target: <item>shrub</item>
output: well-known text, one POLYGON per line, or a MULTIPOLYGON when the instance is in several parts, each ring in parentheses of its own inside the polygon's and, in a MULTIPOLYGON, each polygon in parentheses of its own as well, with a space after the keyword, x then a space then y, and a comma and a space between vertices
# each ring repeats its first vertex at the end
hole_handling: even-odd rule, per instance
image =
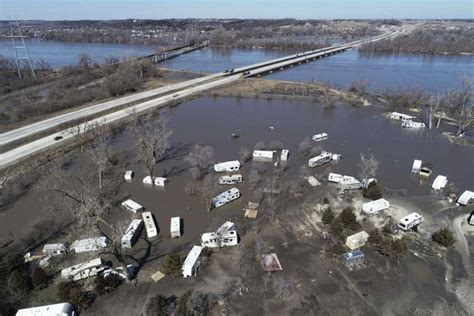
POLYGON ((333 235, 337 237, 339 237, 341 236, 344 229, 343 223, 339 217, 338 217, 334 219, 330 225, 329 232, 333 235))
POLYGON ((179 299, 177 305, 177 316, 185 316, 192 315, 190 309, 189 311, 188 305, 189 297, 190 299, 192 292, 190 291, 186 291, 179 299))
POLYGON ((339 242, 336 242, 329 246, 327 250, 329 254, 336 257, 346 252, 346 250, 344 246, 339 242))
POLYGON ((99 276, 95 278, 94 283, 95 290, 97 294, 101 295, 114 290, 123 283, 123 279, 120 275, 113 273, 112 273, 105 277, 103 275, 99 275, 99 276))
POLYGON ((323 211, 322 217, 322 221, 324 225, 326 225, 331 224, 331 223, 334 219, 334 214, 331 208, 329 207, 323 211))
POLYGON ((360 224, 357 221, 356 215, 351 207, 348 207, 343 210, 339 216, 344 227, 345 228, 347 228, 355 230, 359 228, 360 228, 360 224))
POLYGON ((95 298, 93 294, 84 290, 81 284, 71 281, 62 281, 57 286, 57 294, 58 298, 62 301, 66 301, 74 305, 78 312, 80 312, 84 310, 91 305, 95 298))
POLYGON ((363 195, 364 197, 372 200, 376 200, 382 198, 383 194, 381 189, 377 182, 374 181, 369 184, 368 187, 363 189, 363 195))
POLYGON ((162 266, 162 272, 168 275, 171 275, 175 277, 179 277, 181 275, 182 271, 182 267, 183 261, 184 261, 179 253, 170 253, 172 254, 168 254, 162 266))
POLYGON ((39 290, 47 287, 49 283, 49 277, 46 271, 42 268, 38 266, 34 266, 32 270, 31 277, 33 286, 35 290, 39 290))
POLYGON ((146 314, 150 316, 167 316, 172 314, 172 310, 174 306, 176 300, 175 296, 166 297, 162 295, 156 295, 150 299, 146 307, 146 314))
POLYGON ((433 232, 432 238, 434 241, 443 246, 446 247, 452 246, 456 241, 456 240, 452 231, 451 231, 446 227, 444 227, 434 233, 433 232))

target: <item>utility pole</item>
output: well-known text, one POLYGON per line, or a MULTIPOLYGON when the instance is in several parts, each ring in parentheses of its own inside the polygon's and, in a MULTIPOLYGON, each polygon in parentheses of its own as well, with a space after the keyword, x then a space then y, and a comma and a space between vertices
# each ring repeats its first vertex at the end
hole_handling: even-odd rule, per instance
POLYGON ((21 66, 22 68, 22 60, 26 60, 31 72, 33 78, 36 80, 36 77, 29 53, 26 46, 19 22, 16 20, 15 22, 9 21, 10 35, 5 37, 11 38, 13 46, 17 71, 19 79, 22 79, 21 66), (19 38, 19 41, 14 40, 19 38))

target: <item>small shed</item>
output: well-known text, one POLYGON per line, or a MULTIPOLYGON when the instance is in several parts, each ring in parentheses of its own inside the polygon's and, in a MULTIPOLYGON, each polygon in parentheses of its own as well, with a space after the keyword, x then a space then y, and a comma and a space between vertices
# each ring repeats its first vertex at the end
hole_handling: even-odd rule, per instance
POLYGON ((257 217, 258 211, 259 203, 250 202, 250 200, 247 204, 247 205, 243 210, 245 211, 244 218, 249 218, 254 219, 257 217))
POLYGON ((415 159, 413 163, 411 172, 416 174, 420 173, 420 170, 422 166, 422 161, 420 160, 415 159))
POLYGON ((343 261, 347 268, 352 269, 356 267, 360 267, 360 266, 364 265, 365 257, 364 253, 359 250, 354 251, 345 253, 342 255, 343 261))
POLYGON ((355 234, 347 237, 345 245, 352 251, 361 247, 364 246, 368 239, 369 235, 367 232, 363 231, 360 232, 355 234))

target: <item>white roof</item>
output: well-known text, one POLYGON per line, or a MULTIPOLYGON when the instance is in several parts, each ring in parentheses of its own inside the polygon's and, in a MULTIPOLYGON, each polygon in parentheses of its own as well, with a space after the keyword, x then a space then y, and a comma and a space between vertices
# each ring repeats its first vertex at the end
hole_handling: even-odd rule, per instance
POLYGON ((382 198, 377 200, 365 203, 362 206, 362 211, 367 214, 371 214, 376 213, 389 208, 390 207, 390 203, 386 200, 382 198))
POLYGON ((447 178, 446 176, 438 175, 435 179, 433 183, 432 188, 436 190, 439 190, 445 187, 447 183, 447 178))
POLYGON ((253 153, 253 157, 262 158, 273 158, 274 152, 275 151, 261 150, 254 150, 253 153))
POLYGON ((236 229, 236 225, 232 222, 228 221, 227 220, 224 224, 219 227, 216 231, 217 234, 221 234, 221 235, 229 231, 234 230, 236 229))
POLYGON ((240 168, 240 162, 237 160, 233 160, 235 161, 229 161, 218 163, 214 165, 214 169, 216 172, 220 172, 224 171, 228 168, 236 168, 234 167, 240 168))
POLYGON ((214 198, 213 198, 212 202, 215 204, 216 204, 220 202, 226 203, 230 201, 230 197, 236 194, 241 192, 236 188, 232 188, 220 194, 214 198))
POLYGON ((313 135, 312 139, 314 140, 312 141, 316 141, 324 139, 328 137, 328 134, 326 133, 322 133, 314 135, 313 135))
POLYGON ((458 199, 457 202, 458 203, 465 206, 469 203, 471 199, 474 199, 474 192, 467 190, 465 191, 464 191, 458 199))
POLYGON ((410 214, 401 219, 400 222, 407 223, 409 223, 422 218, 422 216, 415 212, 414 212, 410 214))
POLYGON ((407 119, 411 119, 414 117, 406 114, 405 114, 397 112, 392 112, 391 115, 391 117, 398 117, 407 119))
POLYGON ((121 203, 122 205, 123 206, 136 212, 137 211, 143 208, 141 205, 130 199, 127 200, 121 203))
POLYGON ((44 252, 53 251, 65 251, 66 249, 64 245, 65 244, 58 243, 56 244, 45 244, 43 248, 43 254, 44 252))
POLYGON ((145 224, 145 227, 147 232, 147 236, 150 238, 154 237, 157 235, 157 231, 155 223, 152 215, 151 212, 144 212, 143 214, 142 212, 142 217, 145 224))
POLYGON ((67 277, 70 273, 75 272, 76 274, 83 270, 91 268, 102 265, 103 262, 101 258, 96 258, 87 262, 83 262, 64 269, 60 272, 63 277, 67 277))
POLYGON ((198 259, 202 250, 202 247, 200 246, 195 245, 191 250, 187 256, 183 264, 183 268, 189 268, 189 269, 194 266, 194 265, 198 259))
POLYGON ((28 308, 21 309, 17 311, 16 315, 19 316, 57 316, 72 315, 74 308, 70 303, 60 303, 58 304, 47 305, 28 308))
POLYGON ((180 221, 181 221, 180 217, 172 217, 171 219, 170 230, 173 232, 179 232, 180 230, 180 221))
POLYGON ((412 169, 420 169, 422 165, 422 160, 418 160, 416 158, 413 163, 412 169))
POLYGON ((134 219, 130 224, 128 227, 126 232, 122 238, 122 242, 124 240, 130 240, 134 236, 135 232, 140 225, 141 225, 142 221, 141 219, 134 219))
POLYGON ((328 152, 323 151, 322 153, 321 151, 321 154, 317 156, 310 159, 309 160, 309 161, 313 161, 315 162, 328 157, 332 157, 332 154, 328 152))
POLYGON ((95 251, 99 249, 99 248, 103 248, 107 247, 107 239, 104 235, 100 237, 90 238, 79 240, 74 241, 71 246, 70 249, 75 251, 76 252, 80 252, 95 251))

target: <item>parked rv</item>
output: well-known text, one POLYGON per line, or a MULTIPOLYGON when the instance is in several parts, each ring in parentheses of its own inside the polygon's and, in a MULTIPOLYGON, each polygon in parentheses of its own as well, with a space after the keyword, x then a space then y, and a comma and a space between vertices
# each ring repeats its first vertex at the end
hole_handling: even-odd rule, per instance
POLYGON ((91 252, 96 251, 102 248, 102 249, 107 247, 109 241, 105 236, 101 236, 101 237, 83 239, 81 240, 77 240, 72 243, 70 247, 70 250, 76 252, 74 253, 78 253, 91 252))
POLYGON ((127 200, 121 203, 121 205, 131 212, 136 213, 142 211, 143 211, 143 206, 142 206, 134 201, 130 199, 127 200))
POLYGON ((150 238, 156 237, 158 233, 157 230, 157 228, 154 221, 153 216, 151 212, 146 212, 142 213, 142 216, 145 228, 147 233, 147 237, 150 238))
POLYGON ((253 153, 253 159, 266 159, 271 160, 273 159, 274 151, 262 150, 254 150, 253 153))
POLYGON ((403 218, 399 221, 398 225, 402 230, 407 231, 414 229, 420 224, 423 222, 424 218, 420 215, 418 213, 414 212, 403 218))
POLYGON ((211 205, 213 208, 217 208, 222 206, 240 197, 240 191, 236 188, 232 188, 220 194, 211 200, 211 205))
POLYGON ((413 163, 411 172, 417 174, 419 174, 421 170, 422 165, 422 161, 420 160, 415 159, 413 163))
POLYGON ((42 251, 43 255, 49 256, 53 256, 62 255, 67 253, 67 250, 64 244, 58 243, 56 244, 45 244, 42 251))
POLYGON ((61 275, 63 279, 76 281, 94 276, 96 276, 105 269, 110 266, 105 265, 101 258, 97 258, 86 262, 84 262, 61 270, 61 275))
POLYGON ((179 217, 172 217, 171 219, 170 226, 170 230, 171 238, 176 238, 181 236, 181 218, 179 217))
POLYGON ((435 190, 442 190, 446 186, 448 181, 446 176, 438 175, 435 179, 432 185, 432 188, 435 190))
POLYGON ((390 118, 396 120, 411 120, 415 117, 409 115, 397 112, 393 112, 390 114, 390 118))
POLYGON ((383 211, 388 210, 390 206, 390 203, 386 200, 382 198, 377 200, 365 203, 362 206, 362 210, 364 213, 369 215, 376 214, 383 211))
POLYGON ((140 219, 134 219, 130 224, 127 229, 125 234, 122 236, 121 241, 122 248, 132 248, 134 244, 140 235, 143 228, 143 221, 140 219))
POLYGON ((230 161, 218 163, 214 165, 214 170, 217 172, 234 172, 239 170, 240 168, 240 162, 236 160, 234 161, 230 161))
POLYGON ((167 178, 163 177, 154 177, 146 176, 143 180, 143 184, 148 185, 152 185, 164 187, 167 182, 167 178))
POLYGON ((308 160, 308 166, 312 168, 315 167, 322 165, 331 161, 332 159, 333 161, 333 154, 328 152, 323 151, 321 154, 308 160))
POLYGON ((201 238, 201 247, 207 247, 214 248, 226 246, 234 246, 238 244, 238 238, 235 224, 233 222, 227 221, 216 230, 216 232, 204 233, 201 238))
POLYGON ((457 204, 464 206, 466 206, 472 201, 470 200, 474 200, 474 192, 467 190, 460 195, 457 201, 457 204))
POLYGON ((287 161, 289 156, 289 151, 288 149, 284 149, 281 151, 280 160, 283 161, 287 161))
POLYGON ((423 123, 419 122, 415 122, 411 120, 403 120, 401 124, 402 127, 407 128, 419 129, 420 128, 424 128, 427 126, 423 123))
POLYGON ((368 239, 369 235, 367 232, 363 231, 360 232, 347 237, 345 245, 352 251, 353 251, 360 248, 365 245, 368 239))
POLYGON ((339 188, 342 190, 355 190, 363 188, 363 184, 358 180, 352 177, 346 176, 338 183, 339 188))
POLYGON ((183 264, 182 269, 182 273, 184 278, 190 277, 196 275, 199 269, 201 263, 199 259, 200 253, 201 255, 202 248, 201 246, 197 246, 195 245, 187 256, 183 264))
POLYGON ((220 185, 228 184, 232 184, 241 183, 243 180, 242 175, 238 174, 234 174, 236 175, 229 175, 221 176, 218 181, 220 185))
POLYGON ((74 306, 71 304, 66 302, 66 303, 53 304, 49 305, 39 306, 21 309, 17 310, 16 316, 75 316, 76 314, 74 310, 74 306))
POLYGON ((312 140, 316 142, 319 142, 327 139, 328 138, 328 134, 326 133, 321 133, 319 134, 313 135, 312 140))

